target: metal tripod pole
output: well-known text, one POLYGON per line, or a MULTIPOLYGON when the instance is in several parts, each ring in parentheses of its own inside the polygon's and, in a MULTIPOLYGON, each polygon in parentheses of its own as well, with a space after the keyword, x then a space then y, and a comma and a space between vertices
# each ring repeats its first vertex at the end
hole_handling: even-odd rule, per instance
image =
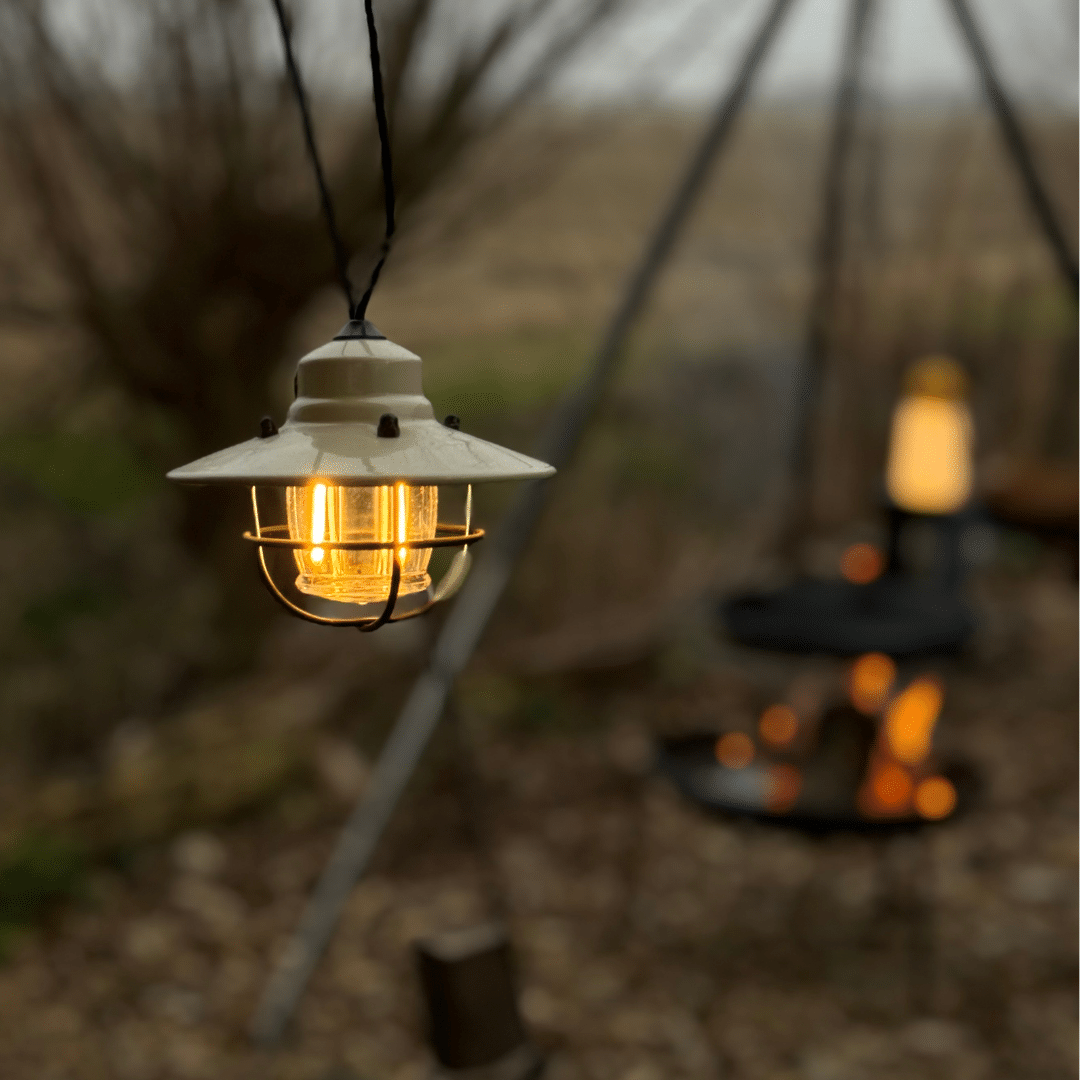
POLYGON ((827 365, 842 262, 848 173, 854 139, 866 46, 874 0, 851 0, 839 83, 833 108, 833 120, 822 191, 822 207, 815 259, 815 279, 809 307, 804 358, 797 377, 790 486, 779 548, 789 557, 794 556, 801 532, 811 517, 813 500, 814 444, 818 426, 821 391, 827 365))
POLYGON ((1018 171, 1027 199, 1054 254, 1060 272, 1076 299, 1078 291, 1078 266, 1048 193, 1038 173, 1033 156, 1010 100, 997 73, 989 52, 967 0, 947 0, 955 16, 978 71, 991 106, 999 125, 1004 143, 1018 171))

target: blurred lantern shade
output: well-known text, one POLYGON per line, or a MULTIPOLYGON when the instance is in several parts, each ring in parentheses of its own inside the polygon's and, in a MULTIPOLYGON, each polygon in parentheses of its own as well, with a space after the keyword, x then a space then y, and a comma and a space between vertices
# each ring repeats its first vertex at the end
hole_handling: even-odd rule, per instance
POLYGON ((717 741, 715 751, 717 760, 725 767, 731 769, 741 769, 746 767, 753 761, 755 754, 755 748, 753 742, 749 736, 741 732, 730 732, 721 736, 717 741))
POLYGON ((787 746, 795 739, 799 729, 799 720, 794 710, 789 706, 775 703, 764 710, 759 720, 759 733, 763 741, 776 748, 787 746))
POLYGON ((846 579, 854 584, 869 584, 881 575, 885 566, 885 559, 880 549, 869 543, 857 543, 846 549, 841 559, 841 572, 846 579))
POLYGON ((933 733, 944 699, 941 684, 935 679, 924 677, 915 680, 906 687, 889 706, 885 718, 885 734, 890 751, 898 761, 911 765, 919 764, 930 754, 933 733))
POLYGON ((859 711, 867 715, 875 714, 885 705, 896 675, 896 666, 893 660, 884 654, 870 653, 858 658, 852 665, 849 684, 849 691, 852 704, 859 711))
POLYGON ((927 359, 913 366, 908 375, 906 391, 894 410, 892 422, 886 479, 889 496, 898 507, 914 513, 938 515, 954 513, 966 503, 971 493, 973 481, 973 425, 965 397, 965 381, 962 370, 951 360, 942 357, 927 359))
POLYGON ((307 354, 299 362, 295 379, 296 397, 280 430, 267 420, 259 437, 215 453, 169 472, 169 479, 188 484, 244 484, 251 488, 256 530, 246 538, 258 545, 260 569, 269 588, 290 611, 312 621, 372 629, 393 618, 397 597, 425 592, 432 583, 427 573, 433 547, 459 547, 460 573, 449 573, 427 602, 399 617, 420 613, 452 591, 446 582, 460 582, 468 565, 465 549, 484 534, 471 529, 471 484, 492 481, 538 479, 554 474, 552 466, 461 432, 457 423, 439 423, 422 388, 421 358, 388 340, 367 321, 349 322, 332 341, 307 354), (327 618, 295 605, 278 590, 263 553, 267 547, 290 550, 298 572, 295 585, 302 594, 350 604, 384 603, 382 617, 327 618), (438 523, 440 485, 467 485, 465 523, 438 523), (284 489, 285 522, 260 523, 258 488, 284 489))

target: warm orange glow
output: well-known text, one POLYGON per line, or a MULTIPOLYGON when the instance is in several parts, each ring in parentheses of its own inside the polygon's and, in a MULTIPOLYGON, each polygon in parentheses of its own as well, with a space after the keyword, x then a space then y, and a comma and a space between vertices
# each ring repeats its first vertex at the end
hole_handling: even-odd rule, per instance
POLYGON ((880 576, 884 570, 885 562, 882 552, 872 544, 858 543, 847 548, 841 559, 841 572, 846 579, 855 584, 868 584, 880 576))
POLYGON ((897 506, 919 513, 942 514, 955 512, 966 502, 971 492, 973 480, 972 459, 973 427, 969 410, 964 398, 965 382, 962 370, 947 357, 928 358, 913 366, 909 374, 907 392, 894 409, 886 478, 889 495, 897 506))
POLYGON ((401 542, 428 539, 435 535, 438 511, 438 487, 431 486, 416 487, 403 484, 372 486, 334 485, 321 481, 305 486, 286 487, 286 506, 290 538, 312 546, 293 553, 299 573, 295 583, 299 591, 334 601, 363 604, 386 601, 395 560, 401 568, 399 597, 423 591, 431 584, 427 571, 432 549, 405 547, 401 542), (328 545, 345 541, 375 542, 393 544, 392 548, 369 550, 345 550, 328 545))
MULTIPOLYGON (((311 538, 313 543, 320 544, 325 538, 326 502, 326 485, 316 483, 312 500, 312 525, 311 538)), ((310 553, 311 561, 316 564, 322 563, 325 553, 321 547, 315 546, 310 553)))
POLYGON ((889 762, 874 770, 871 781, 871 789, 874 801, 882 811, 896 813, 908 808, 915 787, 907 771, 901 766, 889 762))
POLYGON ((715 749, 717 760, 726 767, 732 769, 740 769, 750 765, 755 755, 755 747, 749 736, 741 732, 730 732, 720 737, 717 741, 715 749))
POLYGON ((851 701, 854 707, 865 714, 874 714, 884 706, 896 675, 896 665, 887 655, 876 653, 871 653, 858 658, 851 667, 849 689, 851 701))
POLYGON ((774 704, 765 709, 759 720, 759 732, 762 739, 771 746, 780 747, 788 745, 795 737, 798 732, 799 724, 798 718, 793 709, 786 705, 774 704))
POLYGON ((931 748, 933 731, 943 703, 943 691, 939 681, 929 677, 923 677, 915 680, 891 703, 885 717, 885 731, 891 753, 900 761, 909 764, 917 764, 926 758, 931 748))
POLYGON ((800 771, 790 764, 780 763, 769 767, 766 780, 766 804, 769 810, 778 813, 787 812, 793 807, 801 790, 802 784, 800 771))
POLYGON ((932 820, 939 820, 949 816, 955 809, 957 801, 957 793, 953 784, 946 777, 934 776, 924 780, 917 786, 914 797, 915 807, 920 816, 932 820))

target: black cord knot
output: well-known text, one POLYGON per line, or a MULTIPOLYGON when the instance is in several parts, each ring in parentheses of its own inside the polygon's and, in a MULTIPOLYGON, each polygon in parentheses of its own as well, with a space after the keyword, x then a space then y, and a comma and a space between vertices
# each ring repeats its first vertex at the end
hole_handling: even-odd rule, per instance
MULTIPOLYGON (((349 273, 349 257, 337 224, 333 203, 317 147, 313 123, 303 82, 293 49, 289 21, 282 0, 271 0, 276 12, 286 59, 286 66, 300 113, 308 156, 313 170, 328 231, 334 252, 339 281, 347 299, 351 322, 363 322, 368 303, 390 249, 390 242, 395 230, 395 206, 390 139, 376 27, 372 0, 363 0, 368 30, 374 104, 380 147, 386 221, 380 256, 372 273, 368 287, 359 302, 355 301, 353 286, 349 273)), ((375 334, 349 336, 383 337, 376 330, 375 334)))
POLYGON ((335 336, 333 340, 367 339, 372 340, 386 340, 385 336, 368 320, 361 318, 352 318, 335 336))

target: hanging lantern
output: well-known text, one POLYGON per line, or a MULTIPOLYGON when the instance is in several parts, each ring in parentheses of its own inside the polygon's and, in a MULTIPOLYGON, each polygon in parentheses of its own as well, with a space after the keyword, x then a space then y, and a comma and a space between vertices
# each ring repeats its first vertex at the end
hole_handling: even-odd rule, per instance
POLYGON ((892 501, 902 509, 919 514, 942 515, 954 513, 966 503, 971 493, 973 480, 973 426, 966 398, 966 378, 960 366, 947 357, 935 356, 919 361, 908 370, 904 394, 894 410, 887 469, 887 488, 892 501))
POLYGON ((186 484, 240 484, 250 487, 255 525, 243 538, 255 545, 262 577, 276 599, 294 614, 321 624, 354 626, 367 630, 424 612, 458 588, 469 566, 468 548, 485 534, 471 525, 472 483, 540 479, 554 474, 552 466, 461 432, 454 416, 439 423, 422 389, 421 358, 386 339, 369 321, 353 319, 332 341, 301 358, 295 380, 296 397, 280 430, 267 418, 258 437, 170 471, 169 479, 186 484), (338 618, 325 616, 287 598, 269 568, 265 552, 275 548, 291 551, 296 570, 295 587, 304 596, 354 605, 382 604, 381 614, 338 618), (438 521, 440 486, 466 485, 464 523, 438 521), (459 548, 443 581, 432 590, 428 569, 433 548, 459 548), (268 521, 261 508, 260 489, 278 489, 284 521, 268 521), (398 610, 399 599, 420 594, 420 602, 398 610))
POLYGON ((484 535, 470 523, 473 482, 538 479, 554 474, 552 466, 462 433, 454 416, 439 424, 422 389, 421 358, 386 339, 364 316, 388 255, 396 225, 391 146, 372 0, 364 2, 369 37, 373 100, 380 146, 385 214, 384 238, 366 290, 357 302, 350 274, 348 253, 338 228, 282 0, 273 0, 290 79, 301 115, 306 145, 350 318, 333 340, 300 359, 294 384, 295 399, 280 430, 265 417, 258 437, 170 471, 169 479, 188 484, 243 484, 251 489, 255 528, 243 537, 255 545, 264 583, 287 610, 314 623, 371 629, 422 613, 460 587, 469 567, 469 547, 484 535), (363 607, 381 605, 380 613, 332 618, 286 597, 267 564, 267 549, 290 551, 297 574, 294 585, 302 597, 363 607), (439 487, 446 485, 466 485, 464 523, 439 522, 439 487), (459 549, 439 586, 432 591, 428 570, 432 550, 445 547, 459 549), (260 489, 277 489, 276 511, 282 520, 269 520, 260 507, 260 489), (399 609, 399 599, 414 598, 399 609))

